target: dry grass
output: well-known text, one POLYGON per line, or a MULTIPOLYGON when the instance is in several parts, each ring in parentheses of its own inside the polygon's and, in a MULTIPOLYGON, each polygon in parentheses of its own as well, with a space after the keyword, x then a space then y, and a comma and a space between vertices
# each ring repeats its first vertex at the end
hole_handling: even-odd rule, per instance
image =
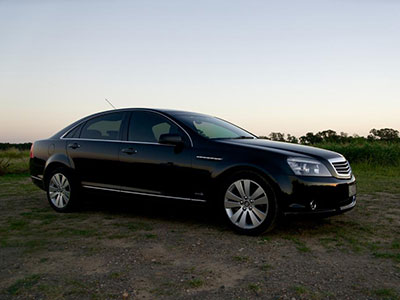
POLYGON ((11 148, 9 149, 0 151, 0 176, 7 174, 19 174, 28 173, 29 169, 29 151, 26 150, 22 151, 15 148, 11 148))

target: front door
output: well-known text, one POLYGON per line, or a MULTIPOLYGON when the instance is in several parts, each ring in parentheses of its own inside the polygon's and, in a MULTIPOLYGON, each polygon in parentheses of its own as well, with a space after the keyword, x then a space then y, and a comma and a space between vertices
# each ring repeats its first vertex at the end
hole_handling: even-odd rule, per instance
POLYGON ((191 171, 191 163, 192 149, 189 138, 185 132, 172 121, 163 115, 154 112, 137 110, 131 113, 126 142, 121 142, 119 150, 120 170, 120 181, 122 190, 139 194, 150 194, 155 195, 188 198, 192 198, 191 171), (184 142, 184 146, 180 147, 158 143, 160 134, 179 134, 184 142))

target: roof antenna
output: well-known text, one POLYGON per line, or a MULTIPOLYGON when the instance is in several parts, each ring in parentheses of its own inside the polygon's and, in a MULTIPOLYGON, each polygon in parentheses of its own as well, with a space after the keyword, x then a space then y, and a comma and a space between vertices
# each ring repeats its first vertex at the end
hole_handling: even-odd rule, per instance
POLYGON ((105 101, 109 104, 111 105, 109 106, 111 106, 115 109, 117 108, 106 98, 105 97, 105 101))

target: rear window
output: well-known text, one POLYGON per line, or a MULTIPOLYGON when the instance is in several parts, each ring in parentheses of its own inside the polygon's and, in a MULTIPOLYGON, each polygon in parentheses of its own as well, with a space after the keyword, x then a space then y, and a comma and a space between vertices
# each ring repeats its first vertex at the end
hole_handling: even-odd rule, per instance
POLYGON ((100 116, 92 119, 86 122, 82 129, 80 136, 80 138, 92 139, 115 140, 120 139, 123 116, 123 113, 112 113, 100 116))

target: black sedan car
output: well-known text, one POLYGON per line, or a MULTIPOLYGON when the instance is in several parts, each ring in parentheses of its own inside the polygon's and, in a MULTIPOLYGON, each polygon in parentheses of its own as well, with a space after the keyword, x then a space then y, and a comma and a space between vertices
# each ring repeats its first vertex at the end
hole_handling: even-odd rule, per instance
POLYGON ((141 109, 120 109, 95 114, 84 118, 70 125, 48 139, 37 141, 32 145, 30 156, 30 171, 33 182, 46 191, 50 205, 58 212, 71 211, 79 202, 79 197, 85 190, 121 193, 139 196, 203 202, 208 202, 221 212, 231 226, 240 233, 258 234, 273 227, 279 214, 315 214, 332 215, 351 210, 356 205, 356 190, 355 179, 348 161, 338 153, 311 147, 260 139, 247 131, 219 118, 197 113, 171 110, 141 109))

